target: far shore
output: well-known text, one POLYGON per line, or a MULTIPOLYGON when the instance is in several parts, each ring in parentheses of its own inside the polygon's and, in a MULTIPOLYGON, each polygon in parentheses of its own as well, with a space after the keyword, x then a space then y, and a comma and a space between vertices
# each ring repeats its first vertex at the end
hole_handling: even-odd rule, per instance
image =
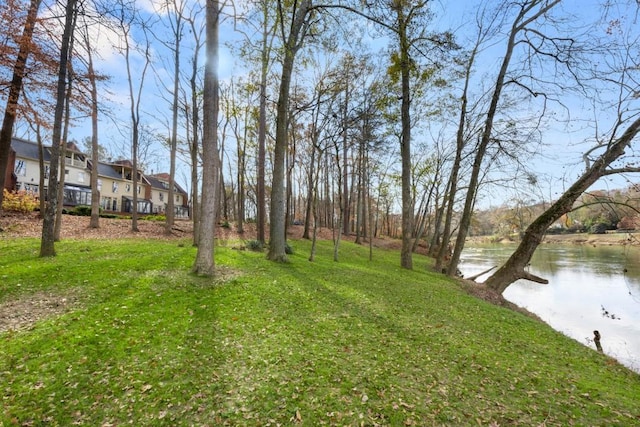
MULTIPOLYGON (((627 245, 636 246, 640 246, 640 233, 636 232, 626 233, 617 233, 595 234, 586 233, 566 234, 549 234, 544 237, 543 244, 572 244, 581 245, 604 246, 622 246, 627 245)), ((517 244, 520 240, 509 238, 503 238, 496 241, 494 236, 476 236, 468 238, 468 241, 476 243, 488 243, 517 244)))

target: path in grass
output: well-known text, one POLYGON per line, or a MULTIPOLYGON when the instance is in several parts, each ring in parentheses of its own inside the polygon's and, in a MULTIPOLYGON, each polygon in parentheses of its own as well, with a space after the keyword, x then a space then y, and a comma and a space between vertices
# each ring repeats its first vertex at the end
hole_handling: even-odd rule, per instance
POLYGON ((25 240, 8 244, 0 261, 3 302, 43 292, 84 294, 83 305, 66 314, 39 322, 31 330, 0 334, 0 382, 4 409, 0 416, 0 424, 115 425, 425 425, 640 425, 639 376, 526 316, 472 298, 446 277, 427 272, 427 259, 417 258, 415 271, 400 270, 398 253, 377 250, 371 263, 366 249, 349 243, 342 244, 340 262, 333 263, 330 242, 321 242, 316 263, 307 262, 309 242, 292 242, 296 251, 289 265, 266 262, 264 254, 218 247, 216 260, 226 273, 214 281, 188 275, 196 251, 188 245, 158 241, 61 242, 57 258, 43 261, 35 256, 36 241, 25 240))

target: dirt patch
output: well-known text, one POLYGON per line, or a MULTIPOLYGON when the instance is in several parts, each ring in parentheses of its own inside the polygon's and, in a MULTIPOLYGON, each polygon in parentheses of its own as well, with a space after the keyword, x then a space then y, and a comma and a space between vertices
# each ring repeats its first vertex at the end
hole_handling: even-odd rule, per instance
POLYGON ((71 294, 65 295, 58 295, 46 292, 40 292, 30 295, 21 297, 15 300, 6 301, 0 305, 0 334, 11 330, 15 331, 28 329, 32 327, 36 322, 72 311, 81 306, 81 301, 78 295, 71 294))
MULTIPOLYGON (((83 216, 63 215, 61 225, 61 239, 105 239, 138 238, 174 239, 192 236, 193 228, 191 221, 181 220, 176 221, 169 234, 165 234, 165 223, 161 221, 138 220, 138 232, 131 231, 131 220, 124 219, 100 218, 99 223, 99 228, 89 228, 90 217, 83 216)), ((0 238, 25 237, 41 238, 42 232, 42 220, 37 212, 27 214, 20 214, 6 213, 0 216, 0 238)))

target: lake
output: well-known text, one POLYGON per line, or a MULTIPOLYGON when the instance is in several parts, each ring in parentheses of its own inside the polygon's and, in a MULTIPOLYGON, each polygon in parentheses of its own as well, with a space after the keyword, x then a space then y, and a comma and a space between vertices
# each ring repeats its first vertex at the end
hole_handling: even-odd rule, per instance
MULTIPOLYGON (((640 372, 640 248, 625 246, 605 246, 544 244, 538 248, 531 262, 529 272, 549 280, 549 284, 545 285, 521 280, 514 283, 503 294, 506 299, 536 314, 555 329, 594 349, 593 330, 599 330, 604 352, 635 371, 640 372)), ((473 276, 495 265, 502 265, 515 249, 515 245, 507 244, 473 245, 464 248, 459 268, 465 277, 473 276)), ((488 275, 475 280, 482 282, 488 275)))

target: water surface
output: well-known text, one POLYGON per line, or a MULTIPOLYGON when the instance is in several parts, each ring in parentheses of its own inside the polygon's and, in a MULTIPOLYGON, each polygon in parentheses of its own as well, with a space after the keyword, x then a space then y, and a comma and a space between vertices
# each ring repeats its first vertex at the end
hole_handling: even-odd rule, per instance
MULTIPOLYGON (((540 246, 533 257, 529 272, 549 280, 549 285, 544 285, 522 280, 515 282, 503 293, 506 299, 536 314, 554 328, 594 349, 593 330, 601 332, 601 341, 604 351, 635 371, 640 372, 640 249, 626 246, 563 245, 549 244, 540 246)), ((501 265, 515 249, 515 245, 475 245, 464 248, 459 268, 466 277, 474 275, 494 265, 501 265)), ((483 276, 476 281, 482 281, 488 276, 483 276)))

